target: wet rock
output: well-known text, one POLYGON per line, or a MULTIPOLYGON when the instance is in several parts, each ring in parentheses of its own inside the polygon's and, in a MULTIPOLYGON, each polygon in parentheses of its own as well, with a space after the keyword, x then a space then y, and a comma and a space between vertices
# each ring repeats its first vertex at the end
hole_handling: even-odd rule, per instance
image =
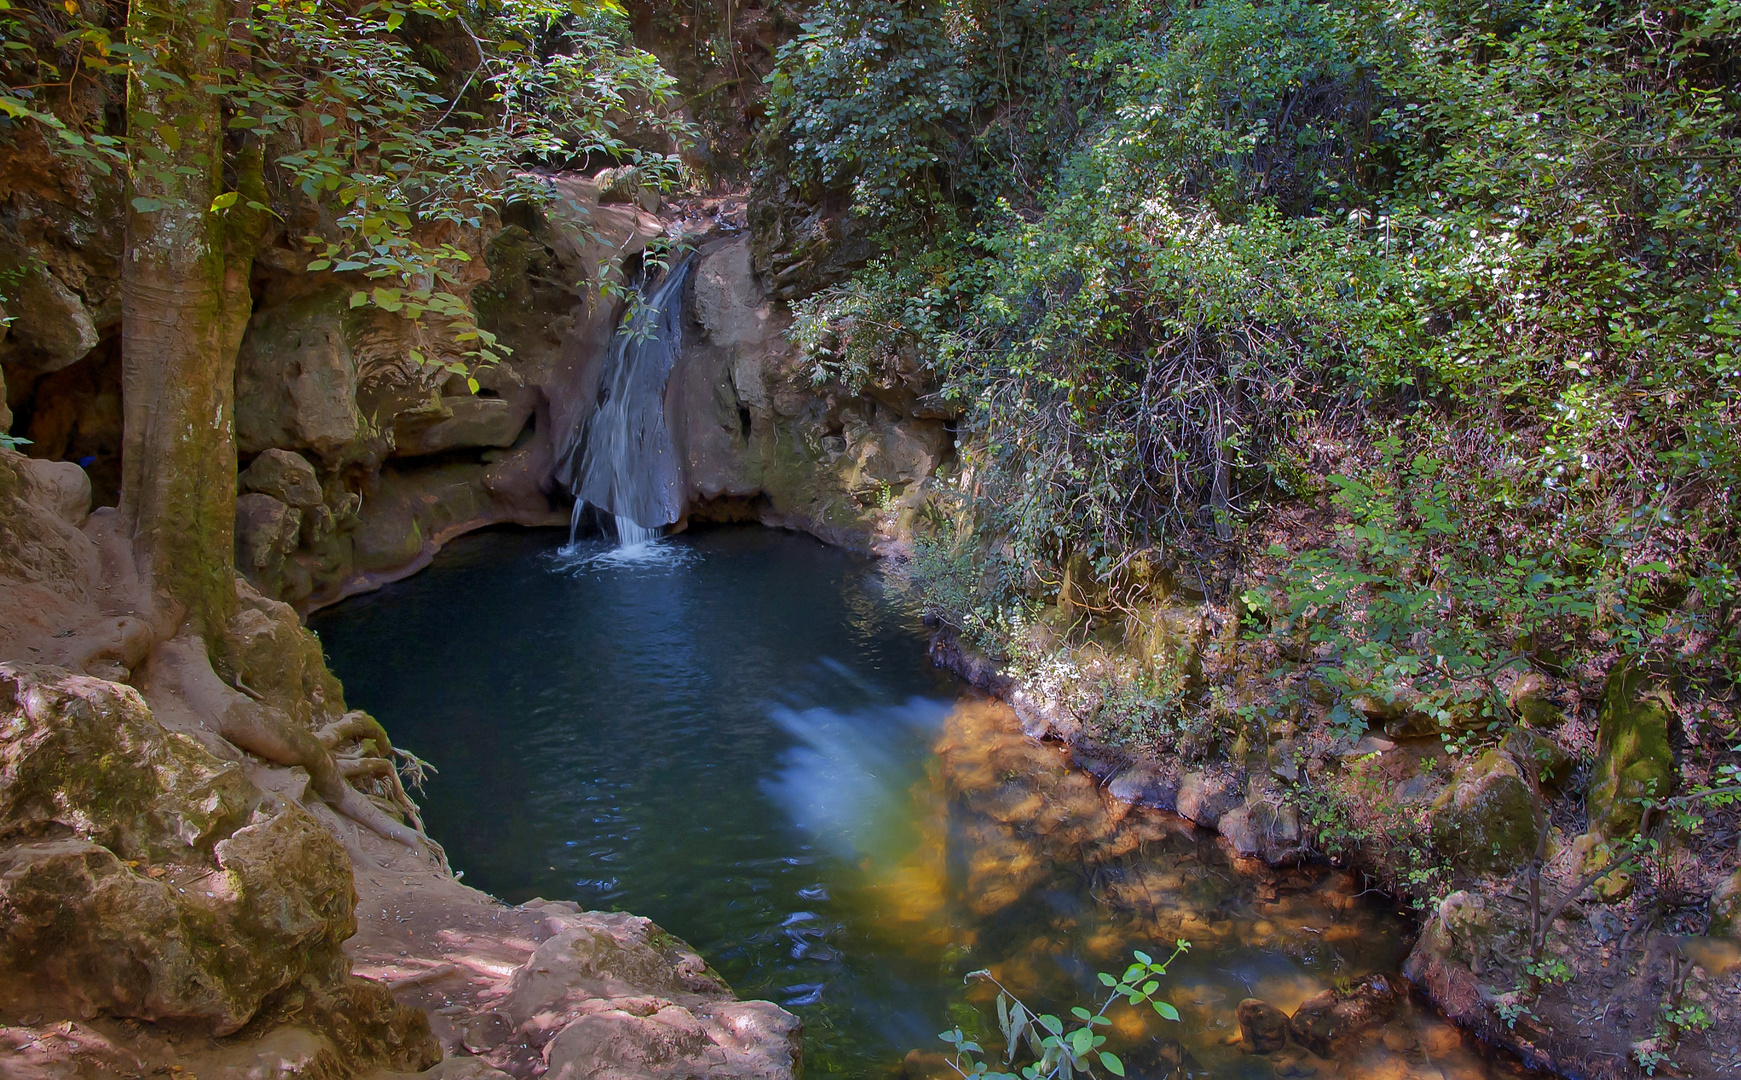
POLYGON ((344 331, 348 300, 344 289, 309 295, 255 312, 237 358, 235 419, 238 451, 252 455, 275 447, 310 451, 328 460, 336 458, 357 438, 363 422, 356 402, 357 378, 355 362, 344 331))
POLYGON ((1108 793, 1121 801, 1149 806, 1166 811, 1175 811, 1180 783, 1150 765, 1136 764, 1115 775, 1107 784, 1108 793))
POLYGON ((1208 828, 1215 828, 1225 814, 1244 803, 1244 793, 1240 786, 1228 777, 1193 771, 1186 773, 1180 779, 1176 810, 1178 814, 1208 828))
POLYGON ((1670 714, 1648 672, 1634 667, 1617 666, 1606 683, 1598 726, 1597 764, 1587 801, 1590 829, 1614 840, 1636 831, 1642 811, 1637 800, 1647 797, 1665 797, 1673 793, 1675 767, 1669 740, 1670 714))
POLYGON ((291 507, 304 509, 321 504, 323 497, 322 487, 314 467, 302 456, 292 451, 272 448, 262 452, 239 476, 239 483, 243 491, 270 496, 291 507))
POLYGON ((1325 1057, 1346 1048, 1364 1032, 1388 1022, 1396 1009, 1398 994, 1388 978, 1381 974, 1371 974, 1344 990, 1326 990, 1302 1003, 1289 1021, 1290 1034, 1303 1046, 1318 1056, 1325 1057))
POLYGON ((1536 849, 1538 797, 1513 757, 1499 750, 1491 750, 1459 769, 1450 785, 1433 801, 1430 811, 1431 834, 1435 847, 1465 872, 1502 873, 1521 865, 1536 849))
POLYGON ((1289 1017, 1279 1009, 1259 999, 1248 998, 1241 1001, 1237 1007, 1237 1018, 1246 1049, 1253 1053, 1268 1054, 1281 1050, 1285 1046, 1289 1032, 1289 1017))
POLYGON ((1741 941, 1741 871, 1737 871, 1715 890, 1708 904, 1709 918, 1707 934, 1712 937, 1727 937, 1741 941))
POLYGON ((1216 828, 1240 856, 1259 858, 1273 866, 1299 861, 1303 856, 1303 832, 1297 809, 1289 804, 1259 800, 1226 812, 1220 819, 1216 828))

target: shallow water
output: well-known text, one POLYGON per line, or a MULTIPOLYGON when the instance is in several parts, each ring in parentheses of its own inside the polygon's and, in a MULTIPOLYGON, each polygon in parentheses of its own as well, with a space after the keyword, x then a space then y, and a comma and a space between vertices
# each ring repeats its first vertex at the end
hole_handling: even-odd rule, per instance
MULTIPOLYGON (((945 1026, 982 1024, 992 990, 962 976, 986 967, 1029 1002, 1061 1013, 1098 992, 1097 971, 1123 968, 1133 947, 1162 953, 1179 936, 1195 945, 1174 967, 1166 994, 1183 1015, 1176 1025, 1115 1009, 1113 1039, 1138 1076, 1165 1077, 1182 1054, 1196 1076, 1348 1075, 1378 1078, 1490 1076, 1490 1071, 1441 1022, 1409 1012, 1378 1042, 1340 1062, 1249 1056, 1230 1044, 1238 1000, 1255 994, 1286 1010, 1337 981, 1400 966, 1406 924, 1346 875, 1234 863, 1213 838, 1171 815, 1124 808, 1054 749, 1024 739, 1003 707, 972 700, 925 659, 923 627, 871 564, 794 535, 746 528, 703 531, 624 553, 599 545, 563 553, 556 532, 490 532, 456 541, 426 573, 311 618, 353 705, 375 712, 402 743, 439 768, 423 796, 428 826, 470 883, 515 903, 538 895, 645 914, 690 942, 745 996, 775 999, 803 1016, 809 1075, 889 1076, 911 1049, 934 1055, 945 1026)), ((909 1071, 941 1063, 914 1056, 909 1071)))

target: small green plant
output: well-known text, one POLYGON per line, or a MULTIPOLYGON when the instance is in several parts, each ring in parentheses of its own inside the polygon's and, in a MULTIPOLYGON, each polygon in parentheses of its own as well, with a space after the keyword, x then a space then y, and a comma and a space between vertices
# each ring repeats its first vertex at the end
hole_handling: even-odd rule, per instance
POLYGON ((1036 1059, 1022 1066, 1020 1073, 998 1070, 982 1058, 984 1047, 966 1035, 959 1026, 938 1036, 956 1049, 951 1065, 963 1077, 983 1077, 987 1080, 1044 1080, 1095 1075, 1096 1064, 1117 1078, 1125 1075, 1125 1066, 1115 1054, 1101 1048, 1107 1039, 1094 1029, 1110 1025, 1106 1012, 1121 998, 1133 1006, 1148 1005, 1162 1018, 1176 1022, 1180 1015, 1171 1004, 1155 996, 1171 962, 1190 949, 1190 942, 1179 938, 1171 955, 1158 962, 1145 952, 1135 951, 1134 960, 1119 977, 1103 972, 1098 978, 1111 992, 1096 1012, 1077 1005, 1070 1012, 1079 1025, 1069 1029, 1056 1015, 1036 1013, 986 970, 971 972, 966 979, 985 979, 998 987, 997 1007, 999 1027, 1005 1040, 1004 1069, 1012 1067, 1023 1047, 1036 1059))

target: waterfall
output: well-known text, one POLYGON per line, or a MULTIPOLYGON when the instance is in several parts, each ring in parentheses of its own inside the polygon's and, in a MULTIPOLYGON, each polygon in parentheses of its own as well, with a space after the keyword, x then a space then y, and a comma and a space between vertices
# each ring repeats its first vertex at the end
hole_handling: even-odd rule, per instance
POLYGON ((563 456, 575 504, 570 540, 572 547, 584 507, 589 504, 612 517, 619 546, 628 547, 657 539, 663 527, 676 521, 682 512, 682 473, 666 422, 664 398, 669 375, 682 346, 682 291, 692 262, 686 258, 667 271, 614 336, 600 370, 595 407, 578 426, 563 456))

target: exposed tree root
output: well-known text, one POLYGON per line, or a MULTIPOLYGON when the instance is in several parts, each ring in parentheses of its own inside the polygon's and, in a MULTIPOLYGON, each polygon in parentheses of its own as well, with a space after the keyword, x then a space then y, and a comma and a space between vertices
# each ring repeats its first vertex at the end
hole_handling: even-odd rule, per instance
POLYGON ((320 798, 335 810, 377 833, 416 850, 424 850, 425 840, 421 833, 394 820, 347 782, 346 776, 320 739, 310 732, 277 718, 270 708, 245 699, 236 702, 224 711, 220 734, 236 746, 275 764, 304 767, 310 775, 310 786, 320 798))

